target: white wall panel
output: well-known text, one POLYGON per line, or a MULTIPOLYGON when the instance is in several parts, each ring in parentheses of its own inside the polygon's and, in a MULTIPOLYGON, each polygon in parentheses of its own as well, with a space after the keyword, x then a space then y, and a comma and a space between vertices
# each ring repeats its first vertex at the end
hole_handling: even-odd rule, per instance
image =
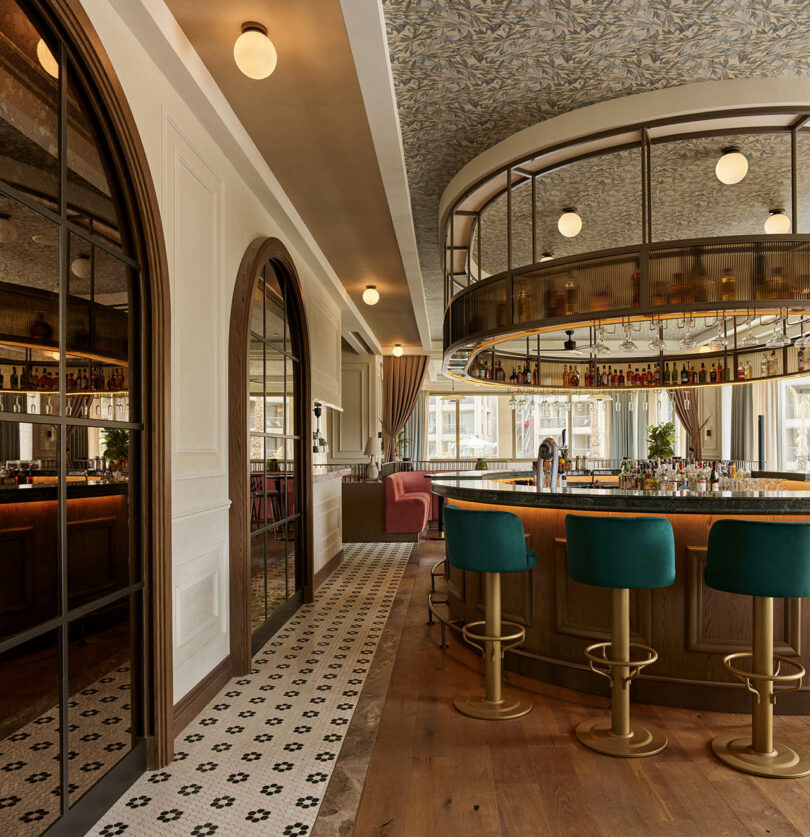
POLYGON ((313 529, 314 569, 316 573, 333 557, 342 549, 342 480, 337 478, 313 484, 313 529))

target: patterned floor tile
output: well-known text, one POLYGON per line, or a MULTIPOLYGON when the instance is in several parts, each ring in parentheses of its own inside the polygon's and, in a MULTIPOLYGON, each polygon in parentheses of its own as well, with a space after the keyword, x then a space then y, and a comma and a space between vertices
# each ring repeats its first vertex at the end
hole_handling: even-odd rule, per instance
POLYGON ((169 767, 144 774, 89 833, 94 836, 172 834, 206 837, 256 834, 301 837, 310 833, 411 551, 411 544, 344 544, 344 560, 317 590, 314 603, 301 607, 255 656, 250 676, 232 679, 175 742, 176 757, 169 767))

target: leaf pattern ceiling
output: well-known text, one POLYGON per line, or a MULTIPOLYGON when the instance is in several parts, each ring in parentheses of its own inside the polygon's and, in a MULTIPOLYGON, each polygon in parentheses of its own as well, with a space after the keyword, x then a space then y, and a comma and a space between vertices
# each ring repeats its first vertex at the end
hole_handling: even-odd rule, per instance
POLYGON ((433 338, 440 339, 443 304, 437 225, 438 200, 447 183, 462 166, 487 148, 529 125, 586 105, 647 90, 701 81, 761 76, 810 75, 810 3, 800 0, 475 0, 382 0, 428 308, 433 338))

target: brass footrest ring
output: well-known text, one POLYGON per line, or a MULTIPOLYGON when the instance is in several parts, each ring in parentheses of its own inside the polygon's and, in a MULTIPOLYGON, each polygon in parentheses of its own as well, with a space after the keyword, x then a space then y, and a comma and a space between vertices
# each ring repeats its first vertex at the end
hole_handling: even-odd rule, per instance
POLYGON ((607 649, 612 647, 612 642, 603 642, 590 645, 585 650, 585 655, 589 662, 589 667, 596 673, 607 678, 613 683, 613 676, 611 672, 604 670, 598 666, 606 666, 612 669, 618 667, 625 667, 631 670, 629 675, 623 678, 623 682, 627 682, 638 677, 642 668, 647 666, 657 661, 658 657, 657 651, 651 647, 640 643, 629 643, 631 654, 633 649, 640 649, 646 653, 646 657, 639 660, 615 660, 607 657, 607 649), (598 649, 602 654, 595 653, 598 649))
POLYGON ((734 660, 753 657, 752 652, 736 652, 723 657, 723 666, 736 677, 744 682, 748 691, 754 695, 759 703, 761 699, 760 691, 752 684, 759 680, 770 682, 774 684, 787 683, 795 683, 792 687, 779 689, 770 695, 770 702, 775 703, 777 695, 798 691, 801 687, 801 683, 806 673, 805 668, 798 662, 782 655, 774 655, 773 659, 777 662, 776 671, 772 674, 759 674, 741 669, 733 665, 734 660), (782 664, 796 668, 797 672, 790 674, 780 674, 782 664))
POLYGON ((483 633, 479 633, 474 630, 486 625, 486 621, 476 621, 465 624, 462 629, 462 635, 466 642, 482 649, 487 642, 500 642, 502 652, 519 645, 524 641, 525 635, 525 628, 514 622, 503 620, 502 625, 512 627, 516 629, 513 633, 505 634, 498 636, 490 636, 483 633))

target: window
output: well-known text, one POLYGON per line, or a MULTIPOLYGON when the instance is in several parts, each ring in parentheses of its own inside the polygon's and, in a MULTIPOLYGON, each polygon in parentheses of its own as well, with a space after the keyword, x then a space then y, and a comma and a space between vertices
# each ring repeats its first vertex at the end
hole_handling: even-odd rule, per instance
POLYGON ((810 455, 810 376, 779 381, 779 413, 781 420, 779 464, 782 470, 807 472, 810 455))
POLYGON ((499 455, 498 436, 498 422, 499 396, 482 396, 452 397, 431 395, 426 399, 427 421, 427 454, 429 458, 464 458, 495 457, 499 455), (437 433, 437 426, 442 431, 437 433))

